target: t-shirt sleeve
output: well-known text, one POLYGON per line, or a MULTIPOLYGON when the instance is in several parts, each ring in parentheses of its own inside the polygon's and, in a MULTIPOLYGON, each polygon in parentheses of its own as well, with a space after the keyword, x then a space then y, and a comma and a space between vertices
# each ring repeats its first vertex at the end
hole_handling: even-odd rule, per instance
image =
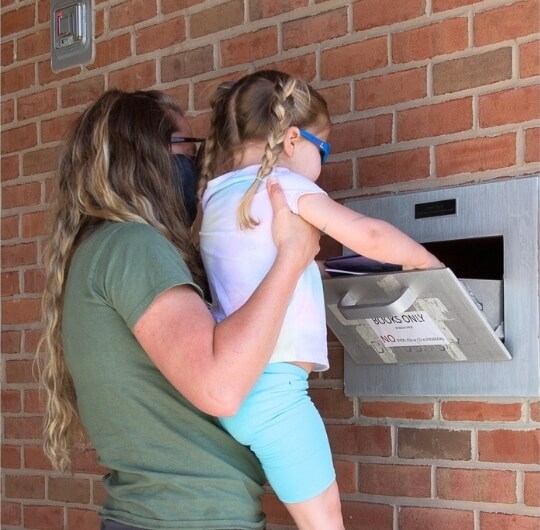
POLYGON ((131 329, 159 294, 176 285, 190 285, 202 295, 201 290, 194 281, 188 268, 173 245, 156 228, 140 223, 127 223, 116 230, 104 245, 96 265, 94 276, 94 287, 99 296, 119 314, 131 329))
POLYGON ((284 191, 290 208, 293 213, 298 214, 298 199, 304 195, 318 193, 326 195, 328 194, 314 182, 306 177, 296 173, 288 172, 286 176, 278 175, 278 180, 284 191))

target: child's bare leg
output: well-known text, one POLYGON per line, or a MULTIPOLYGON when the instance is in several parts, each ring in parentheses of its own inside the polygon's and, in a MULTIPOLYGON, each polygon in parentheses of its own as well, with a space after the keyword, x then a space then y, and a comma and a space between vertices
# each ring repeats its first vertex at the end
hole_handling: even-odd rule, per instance
POLYGON ((325 491, 313 498, 303 502, 286 504, 285 505, 300 530, 344 530, 339 493, 337 483, 334 481, 325 491))

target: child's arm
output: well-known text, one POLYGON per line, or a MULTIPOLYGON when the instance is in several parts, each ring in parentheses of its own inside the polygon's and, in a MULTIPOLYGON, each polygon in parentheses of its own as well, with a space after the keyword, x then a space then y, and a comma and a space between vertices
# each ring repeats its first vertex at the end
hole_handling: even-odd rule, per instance
POLYGON ((421 245, 400 230, 385 221, 362 215, 340 204, 322 193, 303 195, 298 201, 298 211, 301 217, 315 226, 356 253, 383 262, 401 264, 405 270, 412 269, 439 268, 444 266, 438 259, 421 245))

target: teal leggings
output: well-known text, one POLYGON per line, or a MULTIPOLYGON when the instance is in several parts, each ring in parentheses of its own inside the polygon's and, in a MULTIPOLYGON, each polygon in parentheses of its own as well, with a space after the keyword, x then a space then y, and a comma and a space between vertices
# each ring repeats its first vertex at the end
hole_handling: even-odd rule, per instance
POLYGON ((296 503, 308 500, 318 495, 330 486, 335 479, 335 474, 327 434, 322 420, 308 394, 308 375, 306 371, 295 365, 288 363, 270 363, 234 417, 219 418, 223 426, 235 439, 244 445, 249 446, 259 459, 262 465, 269 483, 282 502, 287 503, 296 503))

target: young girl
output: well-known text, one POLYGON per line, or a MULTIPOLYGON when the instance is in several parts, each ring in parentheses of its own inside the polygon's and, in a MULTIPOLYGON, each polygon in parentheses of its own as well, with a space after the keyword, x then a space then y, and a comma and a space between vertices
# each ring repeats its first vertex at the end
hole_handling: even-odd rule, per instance
MULTIPOLYGON (((374 259, 403 265, 407 269, 440 267, 440 262, 422 246, 388 223, 361 215, 332 200, 315 182, 331 150, 327 140, 331 120, 324 99, 310 86, 279 71, 260 71, 220 86, 212 103, 211 123, 202 159, 201 185, 203 216, 200 233, 200 247, 213 299, 213 312, 218 322, 243 304, 264 277, 276 254, 271 233, 271 209, 263 182, 270 176, 277 179, 285 191, 291 210, 353 251, 374 259)), ((267 368, 235 416, 221 418, 222 424, 237 440, 251 448, 260 459, 270 484, 301 530, 339 530, 343 528, 339 496, 331 454, 323 422, 307 394, 309 372, 328 369, 324 302, 321 275, 314 261, 300 279, 288 308, 278 341, 267 368)))

